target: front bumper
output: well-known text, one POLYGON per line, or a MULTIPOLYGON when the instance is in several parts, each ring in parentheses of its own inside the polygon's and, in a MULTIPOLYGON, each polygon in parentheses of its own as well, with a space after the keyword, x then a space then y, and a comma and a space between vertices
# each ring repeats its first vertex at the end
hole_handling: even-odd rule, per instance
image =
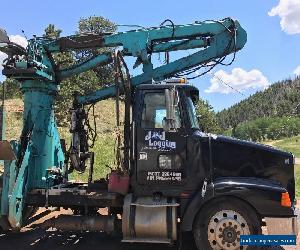
POLYGON ((294 212, 295 216, 293 217, 286 218, 270 217, 265 217, 266 227, 267 225, 267 230, 269 235, 295 235, 297 236, 300 229, 300 211, 297 207, 294 212))

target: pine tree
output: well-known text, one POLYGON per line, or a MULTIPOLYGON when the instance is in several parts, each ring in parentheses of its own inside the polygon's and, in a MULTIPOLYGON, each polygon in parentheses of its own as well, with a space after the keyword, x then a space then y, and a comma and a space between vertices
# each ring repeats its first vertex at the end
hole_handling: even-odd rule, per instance
POLYGON ((220 127, 216 118, 216 115, 214 111, 213 112, 213 107, 209 104, 207 100, 205 100, 199 99, 199 100, 196 106, 196 112, 199 118, 199 120, 200 126, 203 132, 212 133, 220 133, 220 127))

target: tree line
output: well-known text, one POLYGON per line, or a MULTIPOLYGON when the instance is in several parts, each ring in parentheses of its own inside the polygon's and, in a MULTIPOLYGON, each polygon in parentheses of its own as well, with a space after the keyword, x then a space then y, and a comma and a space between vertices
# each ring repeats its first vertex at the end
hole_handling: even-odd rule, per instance
MULTIPOLYGON (((217 119, 220 126, 223 131, 230 129, 234 132, 239 124, 250 122, 260 118, 266 118, 270 117, 271 118, 280 117, 284 119, 286 117, 300 117, 300 77, 296 77, 295 79, 289 79, 281 81, 271 85, 270 87, 263 91, 258 92, 246 99, 238 103, 227 109, 225 109, 220 112, 216 114, 217 119)), ((268 119, 265 121, 269 121, 268 119)))
POLYGON ((232 132, 232 136, 242 139, 246 140, 257 141, 272 140, 276 140, 288 137, 296 136, 296 135, 300 134, 300 117, 262 117, 264 118, 259 118, 252 121, 247 122, 239 124, 232 132))

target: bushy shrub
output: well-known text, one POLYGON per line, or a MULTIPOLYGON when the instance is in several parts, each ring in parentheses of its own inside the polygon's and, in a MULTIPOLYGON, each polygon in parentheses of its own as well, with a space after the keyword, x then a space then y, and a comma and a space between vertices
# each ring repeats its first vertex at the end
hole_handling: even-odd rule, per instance
POLYGON ((232 136, 242 139, 254 141, 271 140, 277 140, 282 138, 294 136, 300 134, 300 117, 278 117, 272 118, 267 117, 263 118, 259 118, 255 120, 248 122, 243 123, 237 126, 234 130, 232 136))

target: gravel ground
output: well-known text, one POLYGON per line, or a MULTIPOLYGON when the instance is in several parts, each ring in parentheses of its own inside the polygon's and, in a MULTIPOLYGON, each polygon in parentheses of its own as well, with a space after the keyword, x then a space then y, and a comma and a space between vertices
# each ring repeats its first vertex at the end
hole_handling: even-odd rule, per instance
MULTIPOLYGON (((63 233, 55 230, 43 230, 36 227, 45 220, 60 214, 70 214, 71 210, 63 210, 61 211, 56 211, 42 217, 26 227, 22 229, 20 233, 0 234, 0 250, 53 250, 76 250, 91 250, 95 249, 108 250, 153 250, 154 247, 157 250, 174 250, 178 248, 164 245, 153 244, 137 244, 121 243, 121 238, 116 236, 113 237, 103 233, 93 233, 89 232, 75 233, 63 233)), ((300 249, 300 240, 297 246, 286 247, 268 248, 274 250, 293 250, 300 249)), ((36 215, 43 215, 44 209, 40 209, 36 215)), ((99 212, 105 214, 105 209, 99 212)), ((267 233, 264 227, 262 232, 267 233)), ((299 234, 297 238, 300 238, 299 234)), ((191 250, 190 248, 186 250, 191 250)))

